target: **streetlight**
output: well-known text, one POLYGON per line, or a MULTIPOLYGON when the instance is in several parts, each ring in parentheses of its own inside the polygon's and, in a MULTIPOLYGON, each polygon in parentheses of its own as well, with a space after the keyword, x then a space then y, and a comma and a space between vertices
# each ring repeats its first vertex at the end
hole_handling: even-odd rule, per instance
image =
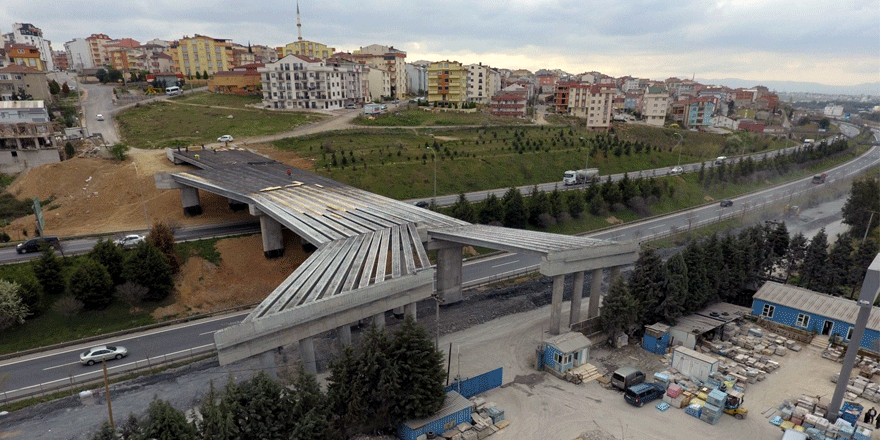
POLYGON ((435 205, 436 203, 437 189, 437 180, 436 155, 436 151, 430 146, 426 147, 432 151, 432 159, 434 163, 434 195, 432 201, 435 205))
POLYGON ((683 143, 683 138, 681 134, 677 132, 673 133, 678 136, 679 140, 676 146, 679 147, 679 152, 678 156, 677 167, 680 167, 681 147, 682 141, 683 143))

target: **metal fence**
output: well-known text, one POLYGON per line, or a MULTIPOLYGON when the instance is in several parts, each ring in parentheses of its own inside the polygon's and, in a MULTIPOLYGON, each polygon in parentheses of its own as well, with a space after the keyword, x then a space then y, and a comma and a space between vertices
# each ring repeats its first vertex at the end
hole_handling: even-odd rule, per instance
POLYGON ((501 367, 496 369, 468 379, 458 379, 452 384, 446 387, 445 392, 455 391, 467 398, 470 398, 500 386, 503 378, 503 368, 501 367))

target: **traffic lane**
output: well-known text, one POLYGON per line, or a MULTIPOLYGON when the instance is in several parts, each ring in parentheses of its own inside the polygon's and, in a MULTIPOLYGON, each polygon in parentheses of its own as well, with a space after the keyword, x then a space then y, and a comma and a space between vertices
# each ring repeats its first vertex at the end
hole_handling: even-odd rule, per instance
POLYGON ((490 282, 511 273, 515 273, 524 269, 537 267, 541 261, 540 256, 525 254, 516 254, 505 253, 492 257, 479 259, 466 263, 462 269, 462 274, 463 286, 472 285, 490 282))
POLYGON ((5 387, 11 392, 26 387, 61 379, 67 379, 72 375, 79 375, 102 367, 98 365, 90 367, 79 364, 79 354, 90 347, 100 345, 118 345, 126 347, 129 354, 126 358, 112 362, 114 368, 133 369, 135 361, 160 358, 165 355, 205 345, 213 345, 213 332, 238 323, 250 312, 242 312, 227 316, 148 331, 133 335, 124 336, 106 341, 88 343, 56 350, 49 353, 33 355, 0 363, 0 369, 10 377, 5 387))

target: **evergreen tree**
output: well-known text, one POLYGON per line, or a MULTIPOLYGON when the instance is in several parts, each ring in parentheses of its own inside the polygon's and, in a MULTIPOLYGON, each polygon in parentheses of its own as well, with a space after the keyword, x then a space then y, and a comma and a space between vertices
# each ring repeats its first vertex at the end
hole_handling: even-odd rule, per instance
POLYGON ((460 193, 457 201, 451 206, 451 213, 453 217, 471 223, 476 222, 476 214, 474 209, 470 202, 466 198, 464 193, 460 193))
POLYGON ((790 240, 786 225, 784 222, 779 222, 770 234, 768 241, 772 250, 773 260, 772 266, 780 264, 788 253, 788 251, 790 240))
POLYGON ((363 432, 375 432, 393 428, 392 419, 394 412, 394 398, 402 393, 403 383, 399 381, 398 371, 394 367, 389 354, 390 343, 386 331, 373 325, 367 331, 361 347, 356 365, 354 381, 355 394, 349 398, 358 398, 366 409, 362 426, 363 432))
POLYGON ((172 228, 167 222, 161 222, 154 223, 146 239, 151 242, 158 249, 163 253, 170 267, 173 274, 178 273, 180 269, 180 264, 178 256, 175 250, 175 243, 174 232, 172 228))
POLYGON ((707 292, 704 297, 706 302, 704 304, 720 299, 722 296, 722 282, 721 277, 722 271, 725 266, 718 237, 713 234, 705 243, 702 248, 702 254, 705 262, 704 267, 707 292))
MULTIPOLYGON (((119 435, 122 440, 142 440, 142 429, 140 421, 138 419, 133 413, 129 413, 129 416, 119 429, 119 435)), ((207 437, 205 440, 209 440, 207 437)))
POLYGON ((746 267, 745 254, 740 246, 740 241, 734 235, 728 235, 720 241, 720 247, 724 265, 719 293, 722 300, 731 302, 735 302, 739 292, 743 289, 746 278, 746 267))
POLYGON ((784 260, 784 265, 786 273, 786 283, 795 272, 799 272, 804 260, 806 254, 807 240, 802 232, 799 232, 793 236, 789 243, 789 248, 784 260))
POLYGON ((681 253, 677 253, 667 261, 664 267, 664 275, 665 298, 660 305, 660 312, 665 322, 674 325, 677 319, 690 311, 689 306, 693 305, 689 300, 689 280, 686 262, 681 253))
POLYGON ((503 213, 503 224, 505 227, 521 229, 525 228, 528 216, 522 195, 517 188, 511 187, 505 194, 502 199, 503 213))
POLYGON ((328 411, 328 401, 314 376, 306 372, 300 364, 292 383, 288 388, 291 390, 291 410, 288 415, 294 423, 290 437, 291 440, 328 440, 332 438, 330 430, 330 417, 328 411))
POLYGON ((160 301, 166 298, 173 290, 173 283, 171 270, 163 254, 149 241, 144 241, 137 246, 124 264, 123 273, 125 279, 139 285, 146 287, 148 292, 143 299, 150 301, 160 301))
POLYGON ((683 257, 687 266, 688 280, 688 296, 689 300, 688 311, 691 312, 699 310, 709 303, 712 298, 712 292, 710 291, 706 277, 706 262, 704 258, 703 249, 695 242, 691 242, 683 252, 683 257))
POLYGON ((397 380, 406 386, 401 388, 401 393, 396 396, 392 412, 392 422, 402 422, 410 419, 427 417, 440 410, 445 400, 444 384, 446 373, 443 368, 443 356, 434 346, 423 327, 418 324, 408 315, 395 334, 390 346, 390 360, 398 374, 397 380))
POLYGON ((830 294, 828 283, 829 272, 827 264, 828 262, 828 250, 827 236, 823 227, 812 239, 806 249, 799 285, 808 289, 830 294))
POLYGON ((503 217, 503 207, 501 203, 494 193, 490 193, 484 202, 479 212, 479 223, 483 224, 500 223, 503 217))
POLYGON ((566 201, 567 197, 563 197, 563 194, 559 190, 555 188, 548 196, 549 210, 550 215, 558 220, 563 212, 567 212, 566 201))
POLYGON ((584 201, 583 196, 580 191, 569 191, 567 194, 567 198, 566 203, 570 215, 574 218, 579 218, 584 211, 584 201))
POLYGON ((850 269, 850 278, 852 281, 851 295, 855 295, 862 283, 867 273, 867 270, 871 263, 878 254, 880 247, 876 241, 869 239, 862 242, 858 248, 853 259, 853 263, 850 269))
POLYGON ((89 259, 85 259, 70 277, 68 289, 75 298, 83 302, 84 306, 89 309, 101 309, 105 308, 112 302, 114 290, 112 280, 106 268, 95 260, 89 259))
POLYGON ((828 267, 829 275, 827 284, 829 289, 828 293, 839 295, 849 291, 853 281, 850 270, 853 264, 853 249, 850 237, 838 235, 835 243, 831 246, 828 257, 828 267))
POLYGON ((536 185, 532 190, 529 200, 528 207, 528 223, 534 226, 541 226, 540 215, 550 211, 550 204, 547 195, 544 191, 538 190, 536 185))
POLYGON ((843 219, 844 223, 851 226, 851 230, 861 233, 877 226, 880 222, 880 180, 875 176, 872 177, 853 181, 850 194, 842 209, 843 219))
POLYGON ((160 399, 154 398, 148 409, 146 417, 142 427, 143 431, 142 438, 153 440, 196 440, 197 436, 195 429, 187 421, 183 412, 175 408, 169 403, 160 399))
POLYGON ((210 387, 207 395, 203 397, 200 407, 200 412, 202 416, 202 420, 196 422, 196 427, 199 435, 202 439, 209 440, 237 440, 239 436, 238 428, 235 423, 234 419, 226 400, 216 392, 213 381, 210 382, 210 387))
POLYGON ((293 427, 294 421, 289 416, 291 408, 289 393, 277 383, 268 378, 264 373, 260 372, 250 380, 237 384, 230 380, 223 398, 232 418, 238 440, 286 440, 293 427))
POLYGON ((603 305, 599 319, 601 327, 606 334, 613 339, 623 333, 628 333, 631 328, 638 325, 642 306, 637 299, 633 297, 622 278, 618 278, 610 287, 608 292, 603 301, 603 305))
POLYGON ((651 249, 643 249, 639 256, 629 279, 627 286, 634 299, 639 303, 641 312, 635 324, 641 326, 655 323, 663 318, 658 307, 665 299, 664 288, 665 283, 662 259, 651 249))
POLYGON ((111 241, 101 239, 92 249, 87 256, 104 266, 110 275, 114 285, 118 285, 124 282, 122 275, 123 270, 124 256, 122 250, 111 241))
POLYGON ((62 266, 61 261, 54 253, 54 249, 45 245, 40 256, 36 261, 33 267, 34 273, 37 279, 43 287, 43 292, 48 295, 58 295, 64 292, 66 286, 66 282, 62 274, 62 266))
POLYGON ((361 391, 355 379, 359 374, 357 367, 358 360, 354 350, 351 346, 346 346, 343 350, 342 356, 330 363, 330 374, 328 378, 327 394, 329 411, 332 416, 333 423, 339 438, 348 438, 359 431, 356 429, 364 423, 367 411, 365 404, 360 398, 361 391))
POLYGON ((24 274, 18 278, 17 282, 19 285, 18 293, 22 302, 28 308, 28 319, 40 315, 44 310, 47 304, 44 300, 43 287, 35 277, 29 274, 24 274))

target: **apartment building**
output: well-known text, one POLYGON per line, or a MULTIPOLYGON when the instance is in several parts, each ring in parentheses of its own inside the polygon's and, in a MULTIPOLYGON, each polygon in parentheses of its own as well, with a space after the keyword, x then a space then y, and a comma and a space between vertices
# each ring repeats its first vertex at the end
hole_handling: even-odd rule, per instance
POLYGON ((502 92, 492 97, 491 114, 495 116, 525 118, 527 113, 527 100, 522 94, 514 93, 506 93, 502 92))
POLYGON ((266 64, 276 62, 279 58, 277 49, 262 45, 254 45, 250 47, 254 55, 254 62, 266 64))
POLYGON ((553 71, 542 69, 535 73, 537 79, 538 87, 538 94, 547 94, 554 93, 555 91, 556 84, 558 80, 558 75, 553 71))
POLYGON ((51 41, 44 39, 42 31, 30 23, 14 23, 12 27, 12 32, 3 35, 5 42, 10 43, 32 46, 39 50, 41 63, 46 71, 52 71, 56 69, 54 62, 51 41))
POLYGON ((233 44, 227 39, 219 39, 197 34, 192 37, 185 36, 181 39, 172 43, 169 49, 173 60, 176 71, 185 75, 195 75, 196 72, 205 73, 212 75, 217 72, 228 70, 233 66, 231 49, 233 44))
POLYGON ((258 69, 266 66, 260 62, 236 67, 228 71, 216 72, 208 81, 207 87, 210 92, 222 94, 250 95, 257 94, 261 83, 261 78, 258 69))
POLYGON ((406 71, 407 85, 407 93, 414 95, 420 95, 426 93, 428 88, 427 73, 427 65, 422 65, 410 63, 407 63, 405 67, 406 71))
MULTIPOLYGON (((57 131, 59 127, 51 121, 44 100, 30 100, 28 101, 0 101, 0 173, 9 174, 14 174, 40 165, 59 162, 60 158, 55 139, 60 139, 61 133, 57 131)), ((16 66, 6 66, 17 68, 16 66)))
POLYGON ((467 70, 466 80, 467 84, 466 99, 467 102, 474 102, 482 104, 489 104, 493 96, 500 91, 500 76, 496 70, 478 63, 466 66, 467 70))
POLYGON ((636 92, 628 92, 625 94, 624 101, 623 110, 632 112, 640 110, 642 107, 643 94, 636 92))
POLYGON ((233 44, 230 51, 231 57, 231 67, 236 67, 254 64, 256 62, 254 53, 247 47, 237 44, 233 44))
POLYGON ((616 87, 610 85, 596 84, 596 85, 582 83, 578 84, 573 84, 569 87, 568 112, 574 116, 586 119, 586 128, 592 130, 606 130, 611 127, 612 120, 611 113, 612 115, 613 100, 616 94, 616 87))
POLYGON ((329 65, 323 60, 302 55, 289 55, 258 69, 262 86, 263 104, 266 108, 281 109, 298 109, 331 110, 344 108, 345 105, 360 102, 361 97, 351 95, 352 91, 358 88, 362 82, 361 77, 364 68, 355 64, 345 65, 329 65))
POLYGON ((644 93, 642 99, 641 113, 646 123, 651 126, 660 127, 664 125, 671 101, 668 91, 665 88, 648 86, 644 89, 644 93))
POLYGON ((75 38, 72 40, 64 43, 65 50, 67 58, 67 64, 69 69, 76 71, 81 71, 85 68, 94 68, 92 57, 90 55, 90 50, 89 41, 84 38, 75 38))
POLYGON ((336 51, 336 49, 322 43, 305 40, 299 40, 280 47, 276 48, 277 57, 283 57, 289 55, 303 55, 310 58, 325 59, 330 58, 336 51))
POLYGON ((441 105, 456 106, 460 107, 467 99, 467 67, 456 61, 447 61, 433 62, 427 67, 428 85, 428 102, 432 104, 441 105))
POLYGON ((66 51, 61 50, 53 51, 53 62, 57 70, 65 71, 69 70, 68 60, 66 51))
POLYGON ((568 113, 569 107, 570 87, 577 84, 577 82, 571 81, 562 81, 557 83, 554 94, 554 105, 558 113, 568 113))
POLYGON ((107 66, 111 68, 125 72, 128 71, 139 71, 144 69, 140 57, 145 54, 139 42, 130 38, 124 38, 106 43, 105 46, 109 60, 107 66))
POLYGON ((368 65, 372 69, 381 69, 385 70, 389 73, 391 84, 391 93, 389 96, 394 99, 402 98, 406 90, 406 52, 396 49, 392 46, 386 46, 375 44, 357 49, 350 55, 357 62, 368 65))
POLYGON ((39 71, 47 71, 46 66, 43 62, 39 49, 33 46, 15 43, 6 43, 4 49, 7 58, 12 65, 17 65, 26 66, 39 71))
POLYGON ((30 95, 32 100, 43 100, 47 101, 51 99, 51 95, 48 86, 46 72, 41 71, 22 65, 12 64, 0 69, 0 100, 5 101, 12 100, 12 95, 17 93, 21 90, 30 95))
POLYGON ((89 47, 89 55, 91 67, 95 68, 102 67, 109 64, 110 60, 107 51, 106 45, 114 40, 105 34, 93 34, 85 39, 87 40, 89 47))
POLYGON ((689 100, 686 113, 685 124, 686 128, 692 128, 707 127, 712 125, 712 118, 718 108, 718 99, 710 96, 694 98, 689 100))

